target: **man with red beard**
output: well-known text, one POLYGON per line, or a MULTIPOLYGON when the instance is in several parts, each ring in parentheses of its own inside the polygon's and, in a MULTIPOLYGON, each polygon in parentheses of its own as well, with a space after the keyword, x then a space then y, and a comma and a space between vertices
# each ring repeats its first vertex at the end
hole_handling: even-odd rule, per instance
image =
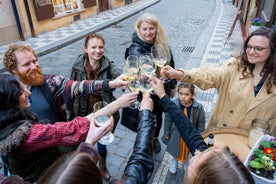
POLYGON ((62 76, 52 75, 43 75, 43 74, 38 62, 38 55, 32 48, 26 45, 11 45, 4 55, 3 62, 7 71, 18 76, 23 83, 29 87, 31 92, 30 99, 31 104, 30 111, 36 114, 39 119, 47 119, 53 123, 57 121, 67 121, 71 119, 73 113, 72 108, 73 100, 76 95, 91 94, 98 94, 104 91, 111 91, 118 87, 129 85, 127 81, 122 80, 122 76, 120 76, 114 80, 93 80, 75 81, 67 79, 62 76))

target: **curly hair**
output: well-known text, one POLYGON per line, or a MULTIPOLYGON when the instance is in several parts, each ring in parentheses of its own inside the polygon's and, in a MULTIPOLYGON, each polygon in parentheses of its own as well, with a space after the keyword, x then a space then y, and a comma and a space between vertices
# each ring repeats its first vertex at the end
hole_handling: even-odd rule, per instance
POLYGON ((11 72, 12 70, 16 68, 17 62, 17 60, 15 54, 18 51, 28 51, 32 53, 33 53, 37 60, 38 56, 34 49, 27 45, 22 45, 16 44, 14 45, 10 45, 8 49, 4 54, 3 61, 4 67, 5 65, 6 70, 11 72))
POLYGON ((267 93, 269 94, 271 93, 271 89, 273 85, 276 85, 276 51, 275 53, 276 45, 276 31, 271 28, 263 27, 262 27, 253 32, 248 36, 244 42, 243 48, 241 52, 241 62, 242 74, 244 77, 248 77, 248 75, 253 75, 253 70, 255 66, 254 64, 249 63, 246 52, 246 47, 250 39, 254 36, 262 36, 267 38, 269 42, 271 53, 267 60, 261 73, 262 77, 266 79, 267 79, 267 93), (249 68, 249 72, 248 74, 248 70, 249 68))

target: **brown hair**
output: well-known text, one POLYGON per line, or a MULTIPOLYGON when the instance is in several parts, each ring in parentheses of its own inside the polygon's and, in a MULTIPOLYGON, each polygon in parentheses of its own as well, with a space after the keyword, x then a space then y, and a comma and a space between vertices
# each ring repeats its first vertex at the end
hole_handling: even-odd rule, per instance
POLYGON ((96 38, 102 40, 102 41, 105 46, 105 41, 103 37, 101 35, 94 33, 90 33, 92 34, 88 34, 86 37, 84 46, 87 47, 88 41, 91 39, 96 38))
POLYGON ((8 49, 4 54, 3 61, 3 63, 7 71, 10 71, 16 68, 17 62, 15 54, 15 52, 20 51, 27 51, 33 53, 33 54, 38 60, 38 56, 34 49, 27 45, 20 45, 14 44, 16 45, 10 45, 8 49))
POLYGON ((267 93, 269 94, 271 93, 270 89, 271 89, 273 85, 276 85, 276 51, 275 53, 276 45, 276 31, 271 28, 263 27, 262 27, 253 32, 248 36, 244 42, 243 49, 241 52, 241 67, 243 71, 242 72, 243 76, 246 77, 249 75, 253 75, 254 64, 249 63, 246 53, 246 48, 249 41, 253 36, 263 36, 267 38, 269 42, 271 53, 265 64, 261 74, 266 80, 266 77, 268 82, 267 85, 267 93), (248 73, 248 68, 249 70, 250 73, 248 73))
POLYGON ((206 183, 219 184, 223 183, 224 184, 231 184, 235 183, 240 184, 253 184, 255 183, 249 171, 239 159, 239 158, 232 153, 228 147, 224 147, 226 148, 216 149, 212 150, 209 157, 203 161, 194 169, 193 178, 188 178, 185 175, 185 184, 202 184, 206 183))
POLYGON ((189 83, 186 83, 183 82, 179 83, 177 88, 177 92, 180 92, 178 91, 182 88, 188 88, 192 95, 195 95, 195 88, 193 84, 189 83))
POLYGON ((38 183, 43 184, 74 184, 78 183, 93 184, 102 184, 102 177, 100 172, 90 155, 86 153, 77 153, 69 156, 67 155, 62 157, 51 166, 47 171, 38 181, 38 183))

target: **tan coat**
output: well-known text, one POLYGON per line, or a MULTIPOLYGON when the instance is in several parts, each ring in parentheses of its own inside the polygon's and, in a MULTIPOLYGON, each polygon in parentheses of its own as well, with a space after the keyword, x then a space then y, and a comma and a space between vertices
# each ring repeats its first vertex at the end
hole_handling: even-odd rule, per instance
POLYGON ((218 91, 218 99, 212 115, 208 124, 207 129, 213 127, 234 127, 249 130, 252 120, 257 118, 269 121, 270 125, 270 134, 276 137, 276 86, 273 86, 271 90, 272 94, 267 94, 266 81, 256 97, 254 97, 254 93, 253 78, 251 77, 244 78, 242 75, 241 70, 238 70, 239 59, 231 58, 219 67, 204 67, 193 69, 189 71, 185 70, 181 70, 184 74, 181 81, 193 83, 203 90, 206 90, 210 88, 216 88, 218 91))

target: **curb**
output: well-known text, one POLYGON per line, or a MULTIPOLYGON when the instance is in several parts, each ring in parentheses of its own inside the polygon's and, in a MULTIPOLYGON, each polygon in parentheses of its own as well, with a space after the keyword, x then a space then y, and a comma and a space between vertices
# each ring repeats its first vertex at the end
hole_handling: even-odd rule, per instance
MULTIPOLYGON (((116 24, 132 16, 138 12, 139 12, 157 3, 162 0, 154 0, 152 1, 145 1, 145 3, 141 6, 134 10, 128 12, 119 16, 102 23, 89 29, 84 30, 81 32, 77 34, 75 34, 70 37, 65 38, 57 41, 46 46, 39 48, 36 49, 38 56, 42 56, 59 49, 64 47, 83 38, 88 34, 93 32, 97 32, 111 26, 111 25, 116 24)), ((122 9, 126 6, 129 6, 127 5, 124 6, 113 10, 109 10, 105 12, 102 13, 104 13, 116 10, 122 9)), ((97 15, 93 15, 92 17, 96 16, 100 15, 99 14, 97 15)))

